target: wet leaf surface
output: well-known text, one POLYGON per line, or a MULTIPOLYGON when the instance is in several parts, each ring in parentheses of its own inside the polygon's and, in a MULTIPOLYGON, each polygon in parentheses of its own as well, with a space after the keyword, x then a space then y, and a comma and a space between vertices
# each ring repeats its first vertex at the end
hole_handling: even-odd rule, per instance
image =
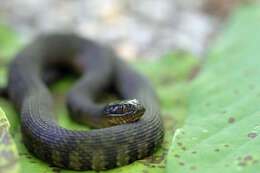
POLYGON ((260 37, 259 31, 260 27, 260 7, 259 3, 245 5, 237 10, 235 14, 231 17, 225 30, 217 43, 210 52, 209 55, 201 69, 201 74, 192 82, 189 101, 188 115, 183 127, 177 130, 173 139, 173 144, 168 155, 167 167, 166 171, 169 173, 187 173, 191 172, 204 173, 234 173, 238 172, 245 173, 254 173, 259 172, 260 166, 260 108, 260 67, 260 53, 259 49, 260 37))

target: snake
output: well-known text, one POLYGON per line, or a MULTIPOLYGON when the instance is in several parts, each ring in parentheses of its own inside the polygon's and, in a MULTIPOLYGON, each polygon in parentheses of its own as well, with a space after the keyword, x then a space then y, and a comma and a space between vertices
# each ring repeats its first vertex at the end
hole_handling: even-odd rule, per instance
POLYGON ((163 122, 160 112, 160 104, 154 88, 147 78, 142 75, 127 62, 117 55, 112 47, 103 45, 90 39, 84 38, 74 33, 45 33, 38 36, 29 43, 19 50, 12 61, 9 65, 8 74, 8 80, 6 90, 8 96, 17 108, 20 113, 20 119, 23 142, 27 149, 38 158, 54 166, 65 169, 78 170, 105 170, 126 165, 149 156, 159 148, 163 140, 164 134, 163 122), (66 103, 71 119, 90 126, 91 130, 75 130, 67 129, 58 124, 57 120, 53 98, 49 89, 50 85, 58 80, 61 76, 65 76, 69 73, 74 73, 78 75, 78 78, 70 89, 66 97, 66 103), (112 88, 119 96, 119 99, 108 103, 97 102, 97 98, 102 97, 108 88, 112 88))

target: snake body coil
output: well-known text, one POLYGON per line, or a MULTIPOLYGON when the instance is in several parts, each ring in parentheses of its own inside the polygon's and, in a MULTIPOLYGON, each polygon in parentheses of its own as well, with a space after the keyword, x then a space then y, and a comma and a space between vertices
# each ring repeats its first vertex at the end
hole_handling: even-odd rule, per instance
POLYGON ((25 145, 29 151, 39 158, 59 167, 77 170, 99 170, 108 169, 128 164, 138 159, 141 159, 151 154, 161 143, 163 136, 163 127, 158 100, 152 87, 147 80, 121 60, 109 49, 101 46, 91 41, 84 39, 72 34, 50 34, 41 36, 18 52, 9 69, 8 84, 8 94, 12 100, 21 112, 21 128, 25 145), (73 119, 97 128, 89 131, 71 130, 66 129, 58 125, 56 121, 53 105, 53 101, 49 91, 46 85, 52 80, 48 76, 52 76, 56 70, 63 68, 72 69, 76 72, 81 74, 80 78, 71 89, 67 97, 67 105, 73 119), (95 100, 105 89, 112 85, 123 99, 137 99, 143 104, 146 110, 143 116, 136 122, 113 126, 110 127, 104 117, 103 113, 105 105, 96 103, 95 100))

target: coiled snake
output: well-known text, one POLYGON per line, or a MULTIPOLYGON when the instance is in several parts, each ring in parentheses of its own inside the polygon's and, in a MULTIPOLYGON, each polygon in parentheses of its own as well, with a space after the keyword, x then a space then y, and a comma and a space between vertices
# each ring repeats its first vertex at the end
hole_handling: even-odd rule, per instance
POLYGON ((149 155, 158 148, 163 138, 163 127, 158 100, 151 84, 122 60, 118 58, 112 50, 89 40, 87 40, 73 34, 48 34, 40 36, 31 43, 18 52, 15 58, 10 65, 8 79, 7 92, 10 98, 15 104, 21 112, 21 128, 25 145, 29 151, 39 158, 59 167, 77 170, 99 170, 108 169, 128 164, 138 159, 141 159, 149 155), (47 84, 56 80, 52 75, 60 69, 72 70, 82 75, 79 79, 73 86, 67 96, 67 105, 72 118, 77 121, 84 123, 96 128, 88 131, 72 130, 65 129, 57 124, 54 111, 52 98, 48 89, 47 84), (110 103, 108 105, 96 103, 96 99, 105 89, 112 85, 122 98, 127 100, 110 103))

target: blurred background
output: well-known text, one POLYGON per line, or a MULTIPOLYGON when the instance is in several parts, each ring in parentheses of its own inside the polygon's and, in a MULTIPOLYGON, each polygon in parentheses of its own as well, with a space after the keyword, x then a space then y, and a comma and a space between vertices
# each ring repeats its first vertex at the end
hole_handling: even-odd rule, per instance
POLYGON ((241 0, 159 0, 87 0, 89 1, 81 0, 17 0, 1 0, 0 11, 0 16, 1 22, 9 26, 21 35, 27 40, 29 40, 38 34, 44 32, 54 31, 65 32, 75 32, 83 36, 105 44, 113 45, 118 54, 127 59, 132 60, 137 57, 148 58, 156 58, 176 49, 191 53, 197 57, 203 57, 212 42, 220 31, 226 18, 241 0))

